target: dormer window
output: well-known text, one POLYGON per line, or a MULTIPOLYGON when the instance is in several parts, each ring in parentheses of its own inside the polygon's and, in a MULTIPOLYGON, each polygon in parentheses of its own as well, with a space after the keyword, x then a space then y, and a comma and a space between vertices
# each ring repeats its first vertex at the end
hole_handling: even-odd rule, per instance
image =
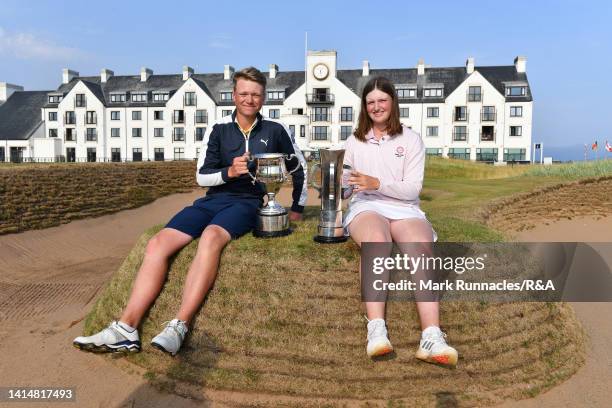
POLYGON ((110 94, 110 97, 111 103, 115 103, 126 102, 126 94, 124 93, 112 93, 114 94, 110 94))
POLYGON ((506 87, 506 96, 512 96, 510 97, 517 96, 515 97, 522 96, 526 96, 526 91, 527 87, 525 86, 510 86, 506 87))
POLYGON ((49 95, 48 98, 48 102, 52 104, 56 104, 61 102, 63 98, 63 95, 49 95))
POLYGON ((270 100, 283 100, 285 97, 285 92, 283 91, 268 91, 267 94, 267 99, 270 100))
POLYGON ((155 92, 157 93, 153 93, 153 101, 156 102, 165 102, 169 100, 169 93, 167 92, 155 92))
POLYGON ((442 97, 443 95, 443 88, 424 88, 423 91, 423 96, 426 97, 442 97))
POLYGON ((220 100, 225 102, 232 101, 232 93, 231 91, 227 91, 225 92, 220 92, 220 100))
POLYGON ((397 87, 396 90, 399 99, 417 98, 416 97, 416 89, 414 88, 397 87))
POLYGON ((131 96, 131 101, 134 102, 147 102, 147 93, 132 93, 131 96))

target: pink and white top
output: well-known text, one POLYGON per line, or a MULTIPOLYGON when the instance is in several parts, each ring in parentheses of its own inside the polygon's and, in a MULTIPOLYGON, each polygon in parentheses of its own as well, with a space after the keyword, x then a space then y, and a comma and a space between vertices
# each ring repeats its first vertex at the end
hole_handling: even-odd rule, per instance
MULTIPOLYGON (((344 146, 345 152, 344 163, 359 172, 379 179, 380 183, 379 189, 354 194, 344 221, 346 227, 358 213, 365 211, 375 211, 388 218, 393 219, 416 218, 426 219, 425 214, 419 209, 419 195, 423 185, 425 157, 425 147, 420 135, 406 127, 402 127, 403 132, 395 137, 383 136, 379 141, 375 137, 372 130, 366 135, 366 142, 359 141, 352 134, 347 140, 344 146)), ((343 175, 344 184, 350 175, 350 170, 344 170, 343 175)))

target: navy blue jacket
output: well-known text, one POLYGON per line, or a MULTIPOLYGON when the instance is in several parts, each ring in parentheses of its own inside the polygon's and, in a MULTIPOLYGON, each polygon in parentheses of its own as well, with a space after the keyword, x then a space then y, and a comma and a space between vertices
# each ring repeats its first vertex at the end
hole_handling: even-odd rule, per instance
MULTIPOLYGON (((228 171, 232 164, 233 159, 244 154, 246 150, 245 138, 236 121, 236 111, 230 115, 226 116, 208 128, 203 141, 203 145, 198 162, 197 181, 200 186, 209 187, 208 194, 236 194, 261 198, 265 193, 265 186, 261 183, 253 184, 251 177, 247 174, 234 178, 228 177, 228 171)), ((281 123, 264 117, 258 113, 256 125, 250 133, 248 142, 249 152, 253 154, 264 153, 282 153, 293 155, 291 159, 286 161, 287 170, 291 173, 293 184, 292 202, 291 210, 302 213, 307 199, 306 170, 306 163, 302 154, 285 125, 281 123)))

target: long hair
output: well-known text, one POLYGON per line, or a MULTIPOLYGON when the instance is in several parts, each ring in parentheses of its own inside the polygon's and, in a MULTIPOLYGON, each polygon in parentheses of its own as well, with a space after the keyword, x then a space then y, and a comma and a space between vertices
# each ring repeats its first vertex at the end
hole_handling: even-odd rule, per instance
POLYGON ((357 127, 354 133, 355 137, 362 142, 366 142, 366 136, 372 128, 373 123, 367 112, 366 96, 372 91, 376 89, 386 93, 391 99, 391 110, 386 129, 388 135, 392 137, 402 133, 402 126, 399 117, 399 104, 397 94, 394 86, 387 78, 381 77, 374 77, 366 84, 362 92, 360 113, 359 115, 357 127))

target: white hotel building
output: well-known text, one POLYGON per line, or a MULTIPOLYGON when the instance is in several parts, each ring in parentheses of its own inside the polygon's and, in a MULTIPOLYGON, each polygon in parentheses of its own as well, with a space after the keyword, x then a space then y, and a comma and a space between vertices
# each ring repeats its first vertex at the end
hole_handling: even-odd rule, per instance
MULTIPOLYGON (((445 68, 428 67, 420 60, 415 68, 371 69, 367 60, 360 69, 342 70, 337 68, 336 51, 308 51, 305 71, 282 72, 275 63, 269 66, 266 101, 261 113, 287 124, 303 151, 340 145, 352 132, 356 125, 360 107, 360 94, 366 82, 374 76, 385 76, 395 84, 399 98, 401 122, 421 134, 429 155, 493 162, 530 160, 532 131, 532 96, 526 73, 526 58, 517 56, 513 65, 478 67, 469 57, 465 66, 445 68)), ((132 161, 197 159, 206 128, 233 109, 231 94, 234 68, 226 64, 222 73, 196 74, 191 67, 184 67, 182 74, 156 75, 149 68, 142 68, 139 75, 115 76, 112 70, 103 69, 99 76, 82 77, 76 72, 64 68, 60 87, 53 91, 23 91, 22 87, 0 82, 0 161, 132 161)))

